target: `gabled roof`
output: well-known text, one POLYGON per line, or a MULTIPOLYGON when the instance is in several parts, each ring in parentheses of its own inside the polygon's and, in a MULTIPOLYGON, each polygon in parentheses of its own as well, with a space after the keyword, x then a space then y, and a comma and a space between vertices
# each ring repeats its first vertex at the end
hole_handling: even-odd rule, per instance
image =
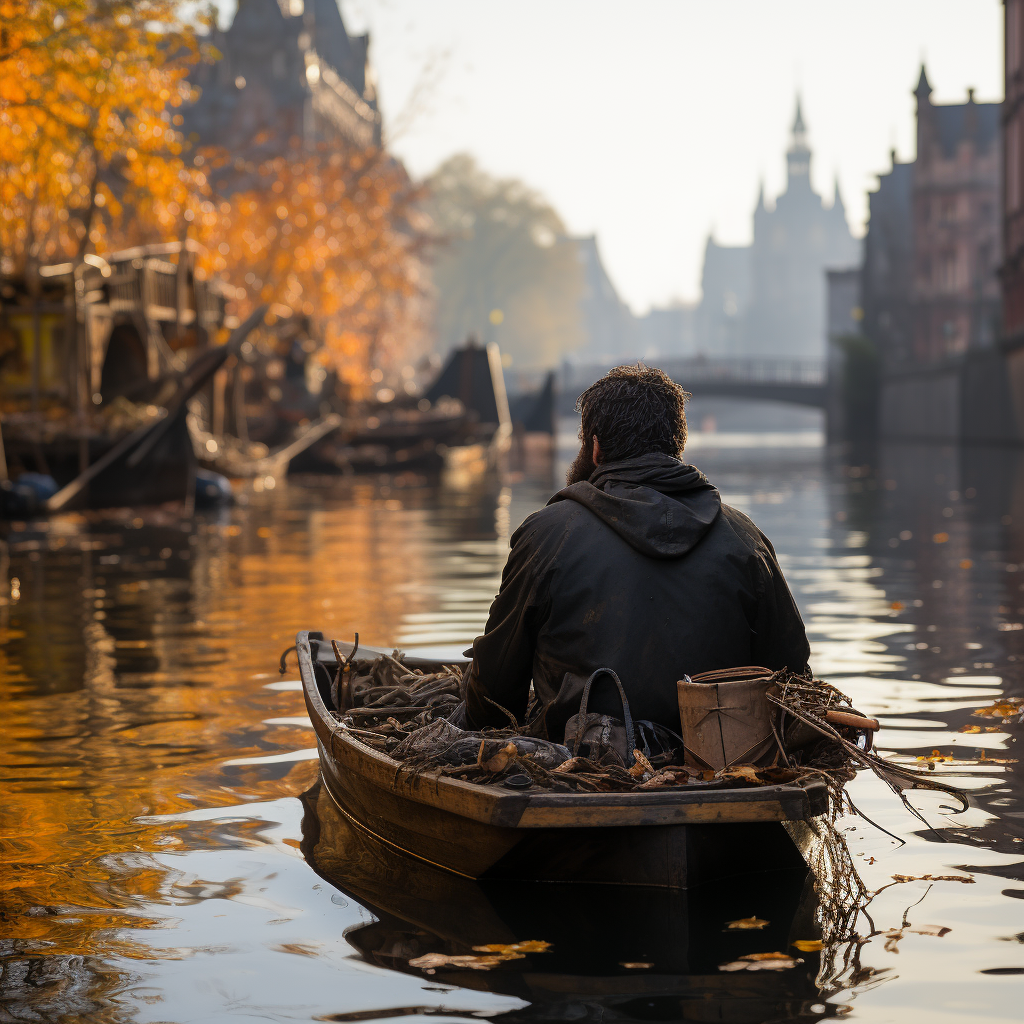
POLYGON ((973 140, 977 152, 988 151, 999 139, 1001 103, 976 103, 972 101, 964 104, 932 106, 931 113, 936 129, 936 134, 944 155, 948 158, 954 157, 961 141, 973 140))

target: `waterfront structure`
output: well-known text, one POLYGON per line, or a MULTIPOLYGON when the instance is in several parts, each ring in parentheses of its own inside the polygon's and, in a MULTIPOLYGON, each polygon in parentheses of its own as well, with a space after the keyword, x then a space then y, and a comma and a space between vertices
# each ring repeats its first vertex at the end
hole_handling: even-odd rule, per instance
POLYGON ((812 360, 824 359, 826 294, 824 271, 830 267, 846 267, 859 261, 859 245, 850 233, 837 181, 831 206, 826 207, 810 183, 811 153, 799 98, 787 153, 787 186, 770 207, 761 188, 753 218, 753 243, 747 247, 723 247, 710 238, 707 245, 702 285, 704 294, 698 316, 697 348, 710 354, 812 360))
POLYGON ((368 61, 369 37, 348 35, 336 0, 240 0, 229 29, 212 33, 210 42, 222 56, 214 63, 197 65, 192 81, 201 90, 198 100, 185 113, 185 134, 196 146, 219 145, 237 157, 272 155, 289 147, 297 139, 307 145, 320 141, 340 141, 362 148, 381 146, 381 120, 372 70, 368 61))

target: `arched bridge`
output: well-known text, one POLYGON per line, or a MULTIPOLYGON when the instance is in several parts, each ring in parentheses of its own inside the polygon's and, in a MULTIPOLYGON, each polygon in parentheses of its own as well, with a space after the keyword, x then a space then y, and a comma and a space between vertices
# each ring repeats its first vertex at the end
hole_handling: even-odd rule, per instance
MULTIPOLYGON (((696 397, 730 397, 782 402, 825 409, 827 392, 827 372, 824 362, 763 358, 707 358, 698 356, 686 358, 671 357, 642 360, 649 365, 659 367, 696 397)), ((578 364, 565 363, 563 367, 561 393, 565 406, 573 405, 577 397, 591 384, 611 368, 612 363, 578 364)))

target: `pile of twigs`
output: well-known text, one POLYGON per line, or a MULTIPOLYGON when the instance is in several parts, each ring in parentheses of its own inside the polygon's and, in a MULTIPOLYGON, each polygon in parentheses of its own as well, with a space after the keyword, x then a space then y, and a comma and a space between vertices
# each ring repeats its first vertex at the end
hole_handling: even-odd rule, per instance
MULTIPOLYGON (((783 711, 797 723, 819 734, 822 742, 811 749, 812 756, 804 762, 806 767, 829 780, 833 803, 837 808, 842 798, 842 783, 848 781, 857 767, 869 769, 891 789, 914 815, 927 825, 927 821, 907 800, 903 791, 910 789, 926 789, 941 792, 961 802, 960 813, 968 808, 967 796, 955 787, 936 781, 934 776, 888 761, 869 750, 863 749, 826 720, 828 710, 853 709, 849 698, 835 687, 820 681, 790 677, 780 679, 776 693, 769 691, 768 700, 783 711)), ((785 726, 781 749, 785 757, 786 735, 785 726)), ((777 673, 780 678, 787 674, 777 673)))
POLYGON ((477 783, 578 792, 649 790, 681 787, 710 789, 783 784, 818 777, 828 784, 835 813, 843 801, 844 786, 858 767, 871 769, 917 814, 902 794, 905 789, 922 788, 938 790, 967 803, 961 792, 919 772, 891 763, 857 745, 851 729, 835 727, 826 720, 829 711, 854 711, 850 698, 833 685, 783 671, 774 674, 767 699, 780 709, 777 728, 778 753, 772 765, 735 765, 716 772, 683 763, 682 751, 649 759, 640 750, 634 752, 635 763, 629 768, 613 757, 603 757, 600 762, 573 756, 565 746, 531 736, 529 727, 464 731, 449 721, 460 702, 462 671, 452 665, 429 674, 405 665, 400 651, 357 661, 338 652, 339 667, 330 692, 338 720, 357 740, 402 762, 406 768, 477 783))
POLYGON ((510 788, 537 787, 554 791, 587 792, 646 790, 685 786, 709 789, 790 782, 806 777, 814 770, 804 765, 759 767, 743 766, 717 773, 681 764, 681 760, 663 756, 649 760, 638 750, 631 768, 607 756, 599 762, 574 756, 563 745, 529 736, 529 729, 462 730, 447 720, 459 705, 462 673, 453 665, 428 674, 405 665, 400 651, 359 662, 339 655, 339 669, 332 685, 331 699, 339 710, 335 713, 348 732, 361 742, 402 762, 409 771, 431 773, 482 784, 502 784, 510 788))

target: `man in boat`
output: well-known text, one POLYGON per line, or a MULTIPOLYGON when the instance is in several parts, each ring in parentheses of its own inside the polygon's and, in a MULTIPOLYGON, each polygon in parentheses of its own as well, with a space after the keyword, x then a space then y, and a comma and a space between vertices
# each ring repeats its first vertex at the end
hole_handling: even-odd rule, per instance
MULTIPOLYGON (((514 533, 499 592, 491 607, 485 634, 475 640, 464 686, 466 725, 508 727, 510 714, 521 724, 535 720, 549 739, 562 742, 566 720, 579 711, 580 680, 600 668, 612 668, 621 680, 634 721, 645 720, 679 731, 676 680, 705 671, 748 665, 807 672, 809 649, 803 622, 770 542, 746 515, 722 503, 719 492, 700 471, 682 461, 687 434, 685 404, 688 394, 660 370, 639 365, 614 368, 579 398, 581 448, 562 489, 514 533)), ((592 691, 587 711, 623 718, 622 702, 609 676, 592 691)))

